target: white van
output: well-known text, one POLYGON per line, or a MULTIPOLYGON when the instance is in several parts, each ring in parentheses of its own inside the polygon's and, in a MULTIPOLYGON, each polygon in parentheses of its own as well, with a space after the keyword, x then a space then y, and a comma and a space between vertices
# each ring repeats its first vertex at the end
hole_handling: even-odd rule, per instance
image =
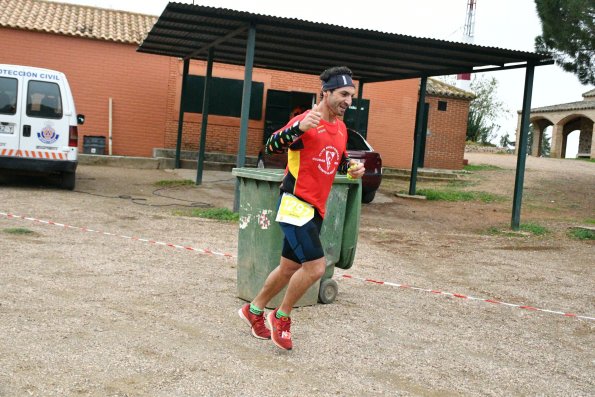
POLYGON ((59 174, 61 178, 61 186, 66 189, 74 190, 76 169, 78 162, 78 134, 77 125, 84 123, 84 116, 77 115, 72 94, 65 75, 59 71, 23 66, 0 64, 0 169, 12 171, 28 171, 51 174, 59 174))

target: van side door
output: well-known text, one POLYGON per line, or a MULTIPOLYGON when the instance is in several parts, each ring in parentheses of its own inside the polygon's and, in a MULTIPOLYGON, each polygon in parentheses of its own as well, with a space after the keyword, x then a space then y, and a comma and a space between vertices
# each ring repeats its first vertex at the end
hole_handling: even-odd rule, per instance
POLYGON ((64 89, 59 79, 59 75, 55 75, 55 80, 37 79, 29 79, 24 84, 25 93, 23 100, 25 112, 23 113, 20 143, 21 154, 25 157, 42 158, 54 160, 65 160, 67 156, 63 149, 68 151, 69 125, 68 120, 64 115, 64 89))
POLYGON ((17 72, 12 74, 0 76, 0 156, 17 156, 17 152, 19 148, 19 144, 21 120, 21 102, 18 97, 23 95, 22 82, 22 77, 19 77, 17 72))

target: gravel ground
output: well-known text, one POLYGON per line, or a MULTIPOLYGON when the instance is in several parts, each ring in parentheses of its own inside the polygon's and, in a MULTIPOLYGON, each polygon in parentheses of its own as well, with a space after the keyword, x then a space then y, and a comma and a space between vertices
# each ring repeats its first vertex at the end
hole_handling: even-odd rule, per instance
MULTIPOLYGON (((234 183, 231 173, 207 171, 203 186, 157 190, 154 181, 193 177, 193 171, 136 170, 82 165, 77 175, 77 192, 66 192, 37 182, 0 181, 0 213, 9 213, 76 226, 69 228, 0 215, 0 264, 0 396, 265 396, 282 394, 292 396, 494 396, 511 395, 586 396, 595 394, 595 321, 339 277, 344 274, 587 316, 595 317, 594 243, 570 239, 566 234, 567 227, 595 217, 592 197, 595 175, 594 163, 528 158, 523 218, 545 224, 552 231, 546 236, 512 236, 484 231, 491 226, 505 229, 510 220, 510 201, 450 203, 407 200, 392 195, 397 186, 386 182, 376 201, 362 209, 359 246, 352 270, 336 270, 340 293, 333 304, 298 308, 294 312, 294 351, 282 352, 270 342, 254 339, 235 312, 243 302, 236 297, 236 259, 122 237, 129 236, 237 255, 238 225, 172 214, 188 205, 232 207, 234 183), (82 230, 78 227, 114 233, 110 235, 82 230), (7 233, 25 227, 30 234, 7 233)), ((497 163, 502 169, 475 173, 473 190, 512 192, 514 156, 468 154, 471 164, 497 163)))

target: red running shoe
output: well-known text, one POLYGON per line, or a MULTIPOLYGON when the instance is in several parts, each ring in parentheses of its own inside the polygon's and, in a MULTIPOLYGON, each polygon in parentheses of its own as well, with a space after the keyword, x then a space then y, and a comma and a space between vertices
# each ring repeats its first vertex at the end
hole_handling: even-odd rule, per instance
POLYGON ((277 308, 275 310, 269 313, 267 317, 268 322, 271 329, 271 338, 274 343, 280 348, 284 350, 292 350, 292 342, 290 328, 291 323, 291 319, 287 317, 276 318, 277 308))
POLYGON ((250 310, 250 304, 248 303, 241 307, 238 311, 239 316, 251 327, 251 332, 254 337, 261 339, 271 339, 271 333, 265 324, 264 317, 264 313, 260 315, 253 314, 250 310))

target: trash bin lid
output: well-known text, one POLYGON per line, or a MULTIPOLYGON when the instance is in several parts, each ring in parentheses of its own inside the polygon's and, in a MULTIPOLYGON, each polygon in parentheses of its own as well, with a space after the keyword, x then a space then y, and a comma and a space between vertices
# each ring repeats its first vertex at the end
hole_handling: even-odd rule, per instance
POLYGON ((284 174, 284 169, 267 169, 257 168, 244 167, 240 168, 232 168, 232 175, 237 177, 241 177, 260 180, 274 182, 281 182, 284 174))

